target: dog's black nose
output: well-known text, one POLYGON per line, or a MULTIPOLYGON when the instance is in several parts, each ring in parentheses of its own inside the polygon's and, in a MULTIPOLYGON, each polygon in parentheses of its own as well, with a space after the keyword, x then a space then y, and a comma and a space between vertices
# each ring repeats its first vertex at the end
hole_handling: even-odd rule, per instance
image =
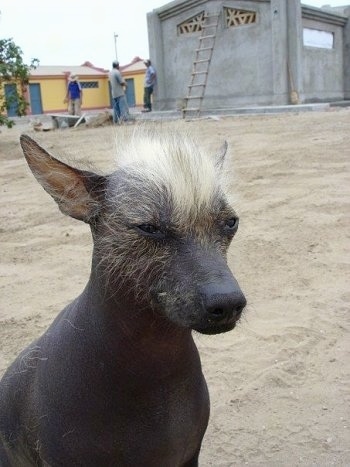
POLYGON ((246 298, 236 282, 229 281, 231 282, 217 283, 211 283, 201 288, 201 294, 208 321, 214 323, 228 322, 239 318, 246 304, 246 298))

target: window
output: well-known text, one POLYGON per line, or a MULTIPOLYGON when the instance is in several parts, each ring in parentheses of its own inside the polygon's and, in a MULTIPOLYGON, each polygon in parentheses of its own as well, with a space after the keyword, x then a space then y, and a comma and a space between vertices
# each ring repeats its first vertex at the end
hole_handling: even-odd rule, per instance
POLYGON ((257 16, 255 11, 240 10, 232 8, 224 8, 224 18, 225 24, 227 28, 231 27, 235 27, 249 24, 256 23, 256 16, 257 16))
POLYGON ((99 88, 99 84, 98 81, 83 81, 85 82, 80 82, 82 88, 84 89, 99 88))
POLYGON ((205 21, 205 13, 203 10, 201 13, 193 17, 178 25, 177 28, 178 34, 182 35, 183 34, 189 34, 202 31, 202 27, 205 21))
POLYGON ((332 49, 334 44, 334 33, 320 30, 305 28, 303 28, 303 42, 304 46, 314 47, 321 48, 332 49))

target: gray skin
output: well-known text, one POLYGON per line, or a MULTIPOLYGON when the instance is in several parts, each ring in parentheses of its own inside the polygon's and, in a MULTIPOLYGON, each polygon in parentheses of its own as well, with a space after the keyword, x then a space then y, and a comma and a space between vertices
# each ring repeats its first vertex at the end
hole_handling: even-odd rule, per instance
POLYGON ((226 264, 225 253, 238 225, 235 214, 222 198, 214 202, 215 219, 207 216, 204 229, 193 224, 191 229, 179 225, 171 227, 171 199, 166 192, 146 202, 158 202, 157 210, 163 213, 156 224, 134 224, 140 213, 131 206, 126 210, 123 194, 128 193, 129 198, 142 199, 141 189, 152 191, 146 180, 139 184, 121 171, 105 177, 73 168, 55 159, 29 137, 22 135, 21 144, 27 161, 36 178, 56 201, 63 212, 90 224, 94 242, 91 275, 83 293, 62 311, 44 334, 21 353, 4 375, 0 384, 0 467, 61 466, 171 467, 197 466, 201 443, 209 420, 209 398, 198 352, 192 337, 192 329, 210 335, 233 329, 247 301, 226 264), (106 236, 110 252, 125 251, 125 259, 118 265, 125 271, 122 278, 118 268, 110 267, 111 256, 106 254, 106 236), (115 240, 110 234, 112 228, 115 232, 115 240))

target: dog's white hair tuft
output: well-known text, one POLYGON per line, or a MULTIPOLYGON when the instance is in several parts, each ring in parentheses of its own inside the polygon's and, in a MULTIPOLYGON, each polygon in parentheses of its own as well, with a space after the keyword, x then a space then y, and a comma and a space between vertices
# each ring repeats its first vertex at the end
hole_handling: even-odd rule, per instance
POLYGON ((199 149, 198 144, 188 135, 168 131, 160 132, 154 129, 140 127, 134 131, 125 146, 118 151, 117 160, 118 168, 129 171, 138 178, 149 181, 161 190, 164 186, 170 192, 175 205, 175 209, 187 214, 195 209, 199 209, 209 204, 218 190, 220 173, 216 165, 215 159, 199 149))

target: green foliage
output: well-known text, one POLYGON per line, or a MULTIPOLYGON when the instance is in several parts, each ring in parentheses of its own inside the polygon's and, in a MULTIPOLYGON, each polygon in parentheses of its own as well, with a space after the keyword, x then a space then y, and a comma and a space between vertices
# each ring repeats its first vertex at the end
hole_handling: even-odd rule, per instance
POLYGON ((29 104, 23 96, 23 92, 28 82, 30 70, 36 68, 39 62, 34 58, 29 66, 24 63, 22 58, 23 52, 13 41, 13 39, 0 39, 0 126, 5 125, 10 128, 14 125, 14 121, 8 118, 5 114, 12 105, 16 105, 16 112, 19 117, 24 115, 29 104), (11 95, 6 96, 4 90, 4 84, 15 84, 14 91, 11 95))

